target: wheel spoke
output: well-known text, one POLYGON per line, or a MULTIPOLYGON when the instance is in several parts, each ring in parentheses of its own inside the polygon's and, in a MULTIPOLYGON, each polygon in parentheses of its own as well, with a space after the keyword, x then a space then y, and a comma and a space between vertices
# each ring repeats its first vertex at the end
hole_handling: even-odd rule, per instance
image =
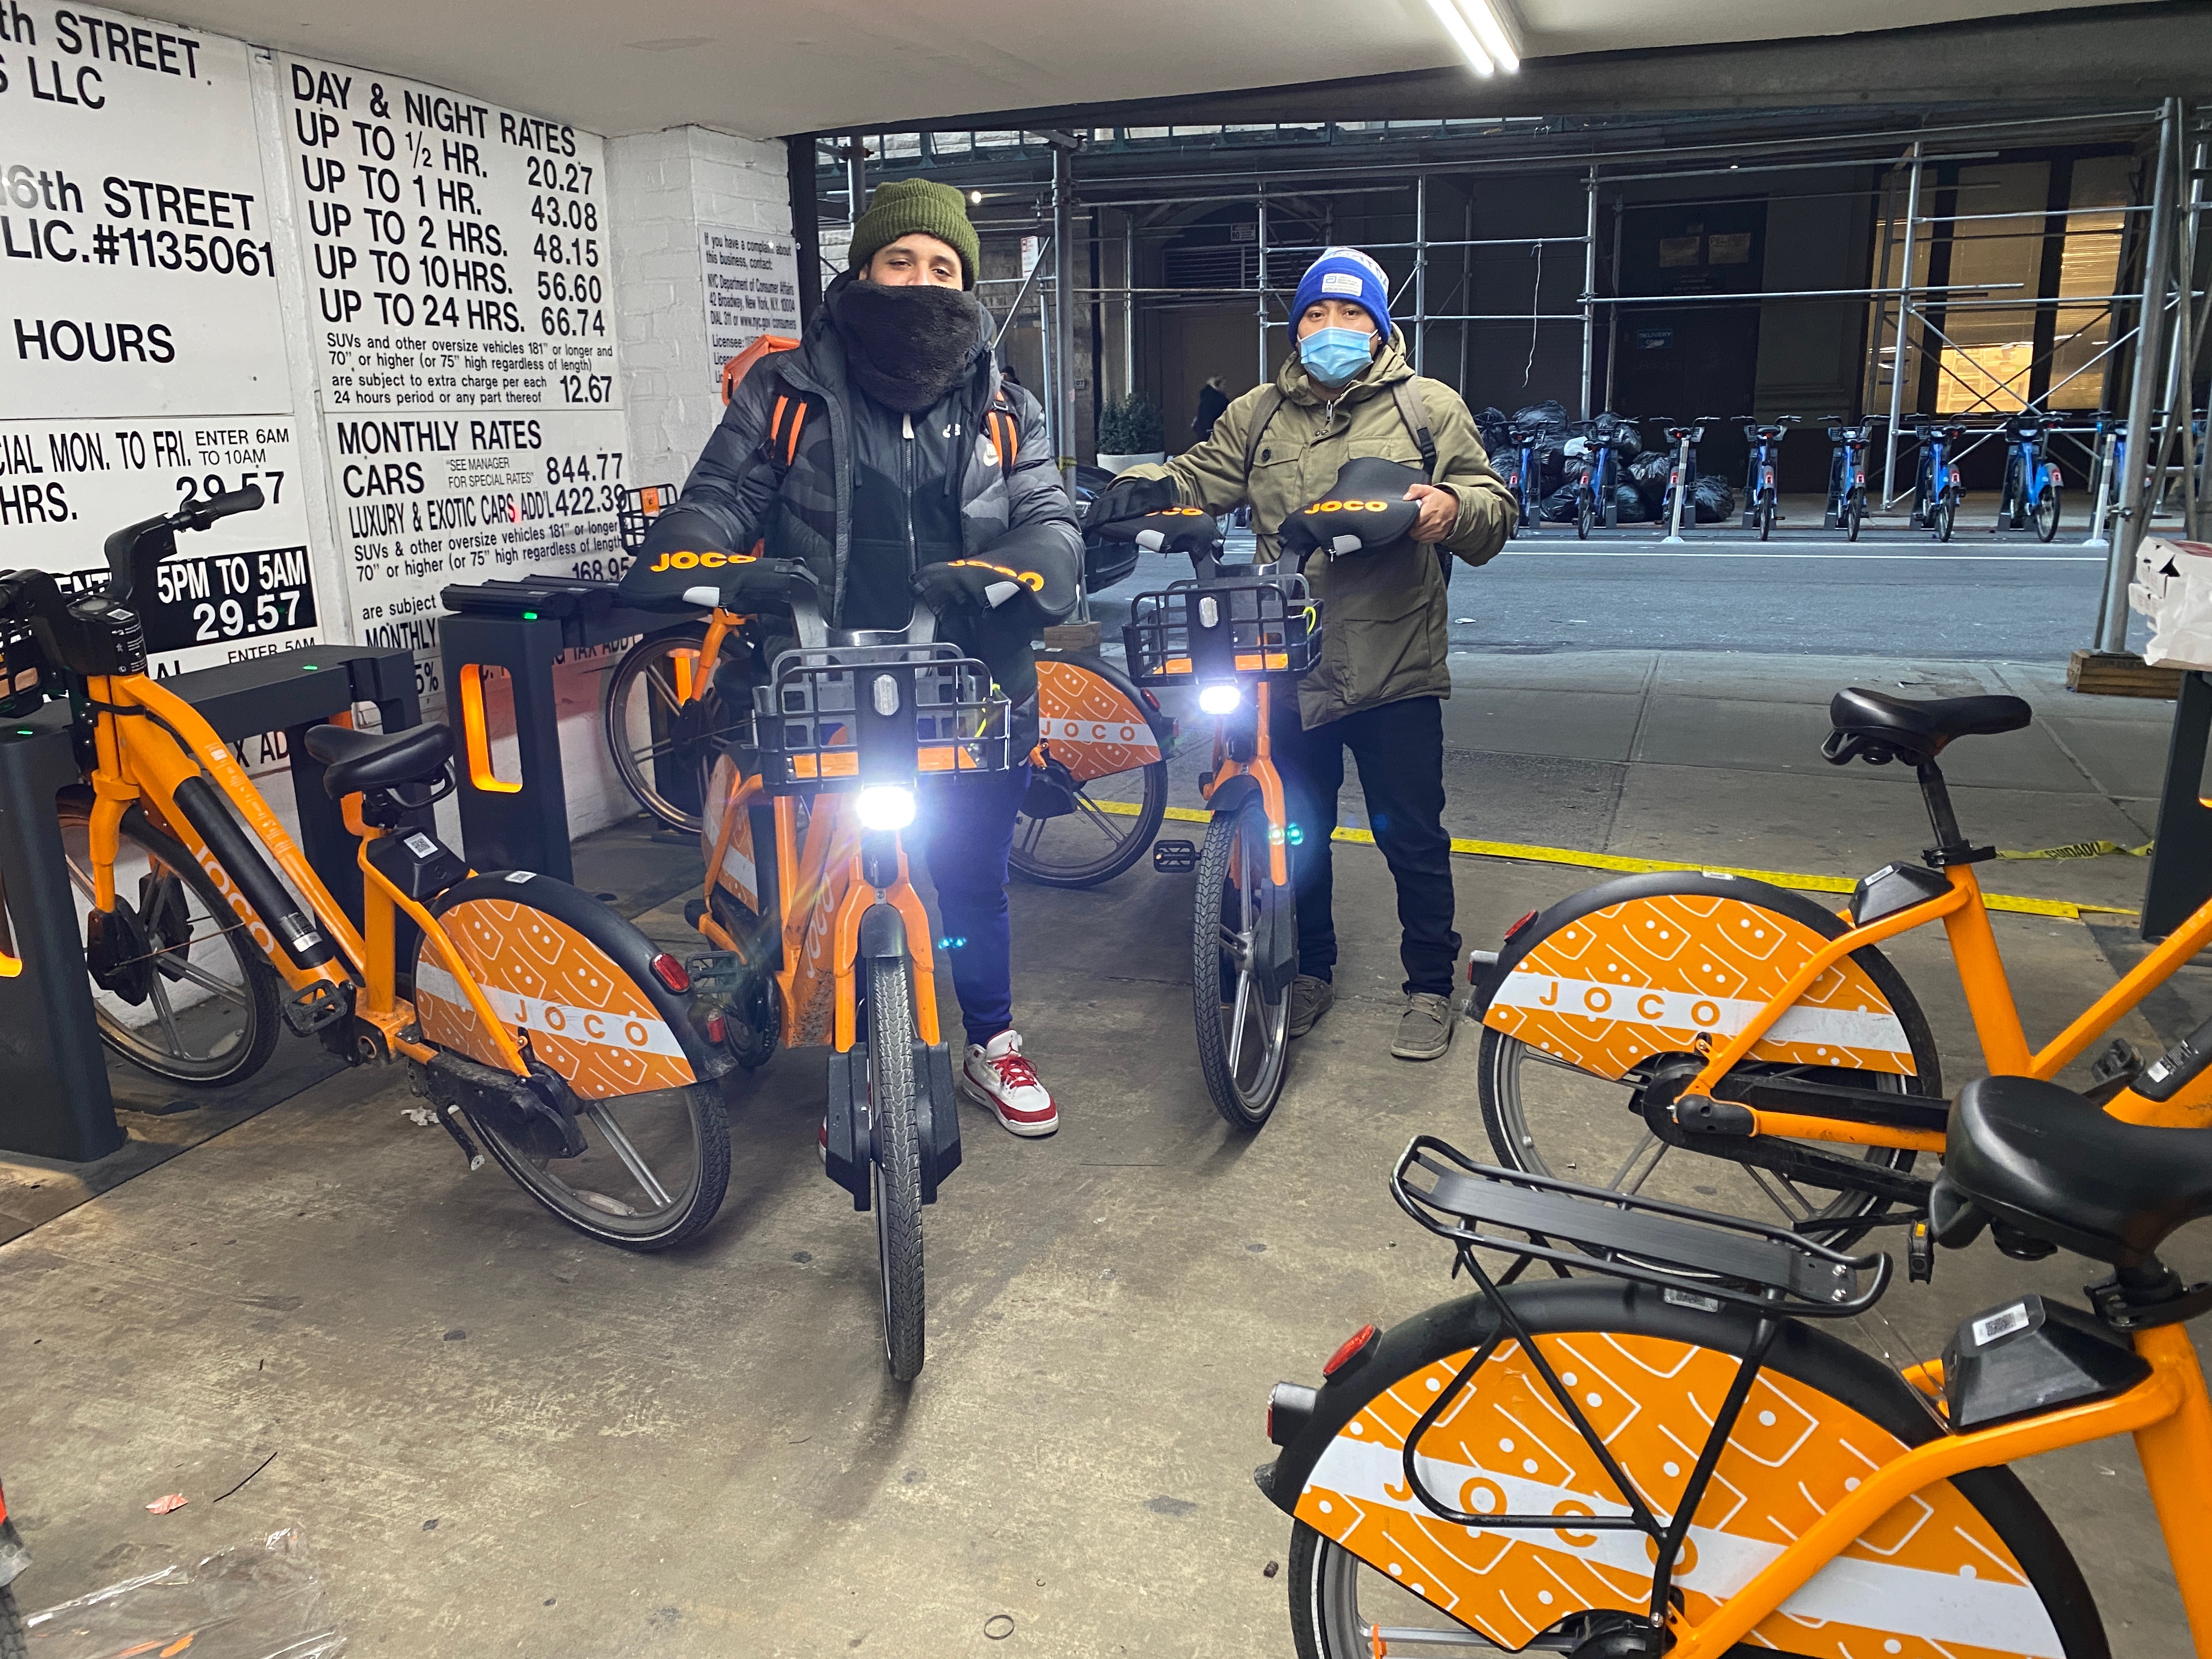
POLYGON ((189 960, 179 958, 172 964, 178 977, 198 985, 212 994, 240 1006, 246 1006, 246 1000, 241 988, 222 980, 189 960))
POLYGON ((1022 844, 1022 849, 1025 854, 1033 855, 1040 840, 1047 820, 1042 817, 1031 817, 1027 822, 1025 837, 1022 844))
POLYGON ((170 1043, 172 1054, 179 1059, 194 1058, 176 1024, 173 1012, 162 981, 157 975, 149 983, 149 999, 153 1002, 157 1017, 170 1043))
POLYGON ((1612 1189, 1632 1195, 1638 1193, 1653 1172, 1669 1147, 1648 1128, 1643 1140, 1633 1151, 1607 1186, 1612 1189), (1632 1182, 1630 1176, 1640 1163, 1644 1165, 1632 1182))
POLYGON ((1810 1218, 1816 1207, 1803 1198, 1794 1185, 1772 1172, 1754 1165, 1746 1164, 1741 1166, 1783 1213, 1795 1221, 1810 1218))
POLYGON ((659 692, 662 700, 672 712, 680 709, 684 705, 684 700, 679 695, 672 681, 665 678, 663 669, 656 665, 647 665, 643 671, 643 677, 652 690, 659 692))
POLYGON ((600 1128, 609 1144, 638 1184, 658 1207, 665 1208, 671 1205, 672 1198, 613 1118, 613 1115, 602 1105, 595 1103, 585 1108, 585 1114, 600 1128))
POLYGON ((1227 1055, 1228 1069, 1232 1079, 1237 1075, 1243 1035, 1249 1017, 1252 976, 1247 972, 1239 974, 1231 1015, 1227 1055))

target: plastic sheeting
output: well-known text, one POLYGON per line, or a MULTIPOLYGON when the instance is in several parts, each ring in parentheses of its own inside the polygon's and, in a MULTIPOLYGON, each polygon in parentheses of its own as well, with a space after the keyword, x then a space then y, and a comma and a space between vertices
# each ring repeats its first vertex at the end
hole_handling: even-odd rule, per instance
MULTIPOLYGON (((328 1615, 322 1589, 295 1528, 287 1528, 253 1542, 205 1557, 192 1565, 175 1565, 135 1577, 28 1617, 30 1659, 149 1659, 164 1655, 191 1659, 337 1659, 348 1644, 328 1615)), ((31 1580, 18 1582, 19 1595, 31 1580)))

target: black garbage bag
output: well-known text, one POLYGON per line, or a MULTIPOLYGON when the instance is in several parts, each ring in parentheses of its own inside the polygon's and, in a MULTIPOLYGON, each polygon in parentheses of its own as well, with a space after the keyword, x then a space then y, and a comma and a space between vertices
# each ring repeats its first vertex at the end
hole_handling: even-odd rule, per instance
POLYGON ((1540 516, 1543 522, 1572 522, 1577 517, 1577 486, 1571 483, 1558 489, 1544 497, 1540 505, 1540 516))
POLYGON ((1526 406, 1516 411, 1512 417, 1512 425, 1522 427, 1533 427, 1550 432, 1563 432, 1568 419, 1565 407, 1557 399, 1547 399, 1541 403, 1526 406))
POLYGON ((1649 451, 1634 457, 1626 464, 1625 488, 1637 494, 1642 506, 1641 522, 1655 520, 1659 516, 1674 459, 1664 452, 1649 451))
POLYGON ((1479 436, 1486 453, 1495 458, 1510 447, 1509 437, 1510 422, 1504 411, 1493 405, 1485 407, 1472 415, 1479 436))
POLYGON ((1691 485, 1690 495, 1697 522, 1702 524, 1722 522, 1733 518, 1736 512, 1736 497, 1734 490, 1723 477, 1716 473, 1700 474, 1691 485))
POLYGON ((1632 483, 1623 483, 1615 485, 1616 518, 1618 523, 1640 523, 1651 521, 1655 512, 1638 488, 1632 483))

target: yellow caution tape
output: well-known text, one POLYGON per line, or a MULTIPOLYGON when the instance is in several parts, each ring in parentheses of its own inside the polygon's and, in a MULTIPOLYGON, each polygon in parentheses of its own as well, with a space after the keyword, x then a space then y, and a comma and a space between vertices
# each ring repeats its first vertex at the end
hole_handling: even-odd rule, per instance
POLYGON ((2117 854, 2135 857, 2147 856, 2154 848, 2155 842, 2147 842, 2140 846, 2130 847, 2108 840, 2097 840, 2031 851, 2001 850, 1996 854, 1999 860, 2049 860, 2089 858, 2117 854))
MULTIPOLYGON (((1627 873, 1677 871, 1739 876, 1790 890, 1849 894, 1857 884, 1850 878, 1678 861, 1642 859, 1530 845, 1455 838, 1449 843, 1452 853, 1468 856, 1551 864, 1627 873)), ((2081 920, 2085 912, 2132 917, 2139 913, 2120 907, 2099 903, 1984 893, 1984 907, 1990 911, 2081 920)), ((1209 822, 1213 815, 1209 811, 1170 806, 1164 817, 1184 822, 1209 822)), ((1376 844, 1370 831, 1341 827, 1333 834, 1335 841, 1372 846, 1376 844)), ((1109 813, 1135 816, 1142 810, 1133 804, 1097 800, 1091 804, 1109 813)))

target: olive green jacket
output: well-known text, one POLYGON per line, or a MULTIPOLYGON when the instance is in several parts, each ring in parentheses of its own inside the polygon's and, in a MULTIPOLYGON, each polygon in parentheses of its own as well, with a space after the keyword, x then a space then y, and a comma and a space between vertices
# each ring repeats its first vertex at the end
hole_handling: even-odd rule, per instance
MULTIPOLYGON (((1458 496, 1458 520, 1441 545, 1478 567, 1499 552, 1515 524, 1516 508, 1510 489, 1492 470, 1462 398, 1442 382, 1413 376, 1401 334, 1395 331, 1376 361, 1329 403, 1291 357, 1276 375, 1284 399, 1261 436, 1248 478, 1245 456, 1263 389, 1255 387, 1231 403, 1208 438, 1164 465, 1135 467, 1125 477, 1172 477, 1182 502, 1218 514, 1249 501, 1261 562, 1277 559, 1276 530, 1289 517, 1326 495, 1343 465, 1355 457, 1377 456, 1420 467, 1421 456, 1390 387, 1411 380, 1437 449, 1434 482, 1458 496)), ((1407 540, 1380 550, 1310 561, 1304 573, 1322 607, 1323 640, 1321 660, 1298 686, 1302 724, 1311 729, 1360 709, 1414 697, 1449 696, 1448 594, 1443 565, 1431 547, 1407 540)))

